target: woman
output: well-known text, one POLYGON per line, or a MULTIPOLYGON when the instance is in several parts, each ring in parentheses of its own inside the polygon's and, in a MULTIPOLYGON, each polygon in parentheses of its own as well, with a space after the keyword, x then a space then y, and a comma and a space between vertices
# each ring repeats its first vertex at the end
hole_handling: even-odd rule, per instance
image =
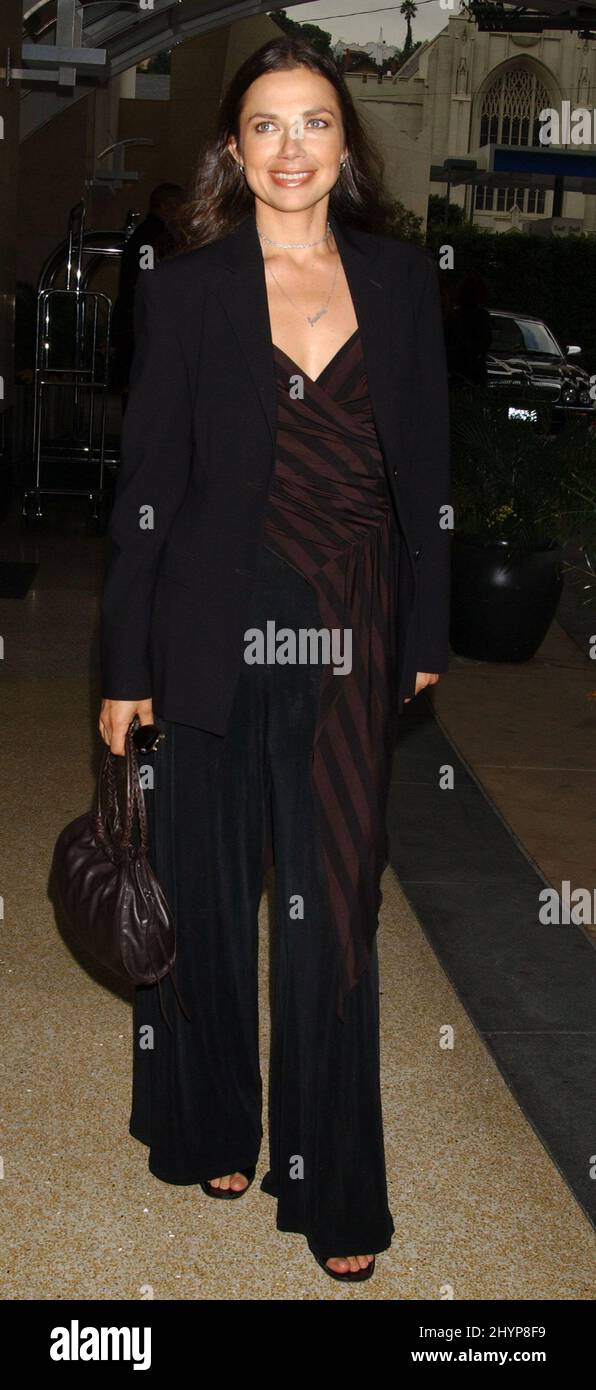
POLYGON ((387 216, 376 163, 336 65, 301 41, 282 37, 264 45, 238 71, 220 108, 219 132, 202 157, 182 252, 141 276, 136 302, 136 341, 102 608, 102 737, 118 755, 131 719, 159 723, 166 736, 155 756, 154 865, 174 911, 178 935, 177 975, 190 1018, 176 1011, 168 1034, 151 988, 136 991, 132 1134, 150 1147, 149 1168, 166 1183, 198 1183, 213 1197, 240 1198, 253 1180, 262 1135, 257 1002, 257 918, 267 840, 273 840, 276 909, 274 1000, 269 1089, 270 1166, 260 1188, 277 1199, 277 1229, 301 1232, 326 1274, 349 1281, 368 1278, 395 1230, 387 1200, 379 1074, 379 999, 376 936, 381 874, 387 861, 384 817, 396 713, 447 666, 449 557, 446 370, 437 274, 428 252, 383 234, 387 216))

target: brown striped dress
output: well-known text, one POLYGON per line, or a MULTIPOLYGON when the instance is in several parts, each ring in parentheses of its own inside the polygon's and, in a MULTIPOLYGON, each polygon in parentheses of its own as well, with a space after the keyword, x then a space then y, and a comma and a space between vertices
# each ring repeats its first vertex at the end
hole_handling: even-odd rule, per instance
POLYGON ((311 779, 331 910, 338 941, 339 967, 336 1008, 343 1019, 343 1000, 370 963, 382 898, 379 881, 387 862, 386 809, 395 727, 396 550, 398 534, 371 406, 360 335, 357 329, 314 381, 278 347, 274 346, 278 404, 276 461, 268 497, 262 543, 296 569, 316 589, 322 628, 341 629, 341 648, 345 651, 343 629, 352 630, 352 667, 348 674, 334 674, 331 660, 323 673, 311 767, 311 779))

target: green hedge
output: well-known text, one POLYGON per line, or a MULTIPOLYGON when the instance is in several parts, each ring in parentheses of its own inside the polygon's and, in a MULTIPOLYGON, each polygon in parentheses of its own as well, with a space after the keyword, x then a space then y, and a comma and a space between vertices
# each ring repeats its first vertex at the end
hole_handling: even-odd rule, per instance
POLYGON ((515 232, 507 233, 488 232, 467 226, 461 227, 432 226, 428 232, 427 244, 438 259, 441 246, 453 246, 455 270, 441 270, 441 279, 448 294, 469 270, 476 270, 486 279, 489 295, 487 307, 534 315, 544 320, 557 337, 563 348, 568 344, 577 343, 582 347, 581 357, 570 359, 596 375, 596 234, 542 237, 515 232))

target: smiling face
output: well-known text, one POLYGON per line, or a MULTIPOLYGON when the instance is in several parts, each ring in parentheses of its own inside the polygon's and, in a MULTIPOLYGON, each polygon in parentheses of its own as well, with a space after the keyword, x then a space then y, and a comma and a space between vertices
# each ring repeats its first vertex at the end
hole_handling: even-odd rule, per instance
POLYGON ((340 104, 333 85, 323 76, 303 67, 290 70, 264 74, 252 83, 245 94, 240 117, 239 141, 230 140, 229 147, 236 158, 244 162, 244 172, 248 185, 256 198, 281 211, 299 211, 310 207, 331 191, 338 178, 340 162, 346 155, 340 104))

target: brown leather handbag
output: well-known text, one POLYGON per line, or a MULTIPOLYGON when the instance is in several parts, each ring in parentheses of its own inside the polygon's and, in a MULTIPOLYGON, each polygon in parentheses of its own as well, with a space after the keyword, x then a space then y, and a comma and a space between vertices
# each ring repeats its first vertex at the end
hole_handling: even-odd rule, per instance
POLYGON ((67 825, 61 832, 55 845, 52 863, 52 879, 66 922, 77 940, 93 958, 118 977, 139 986, 158 984, 161 1011, 169 1030, 173 1031, 163 1008, 161 982, 168 973, 179 1005, 186 1017, 190 1018, 179 995, 173 971, 176 954, 175 922, 163 892, 148 860, 148 822, 132 733, 139 723, 136 716, 125 735, 125 759, 106 750, 100 768, 93 808, 67 825), (123 775, 122 812, 117 791, 116 764, 120 765, 123 775))

